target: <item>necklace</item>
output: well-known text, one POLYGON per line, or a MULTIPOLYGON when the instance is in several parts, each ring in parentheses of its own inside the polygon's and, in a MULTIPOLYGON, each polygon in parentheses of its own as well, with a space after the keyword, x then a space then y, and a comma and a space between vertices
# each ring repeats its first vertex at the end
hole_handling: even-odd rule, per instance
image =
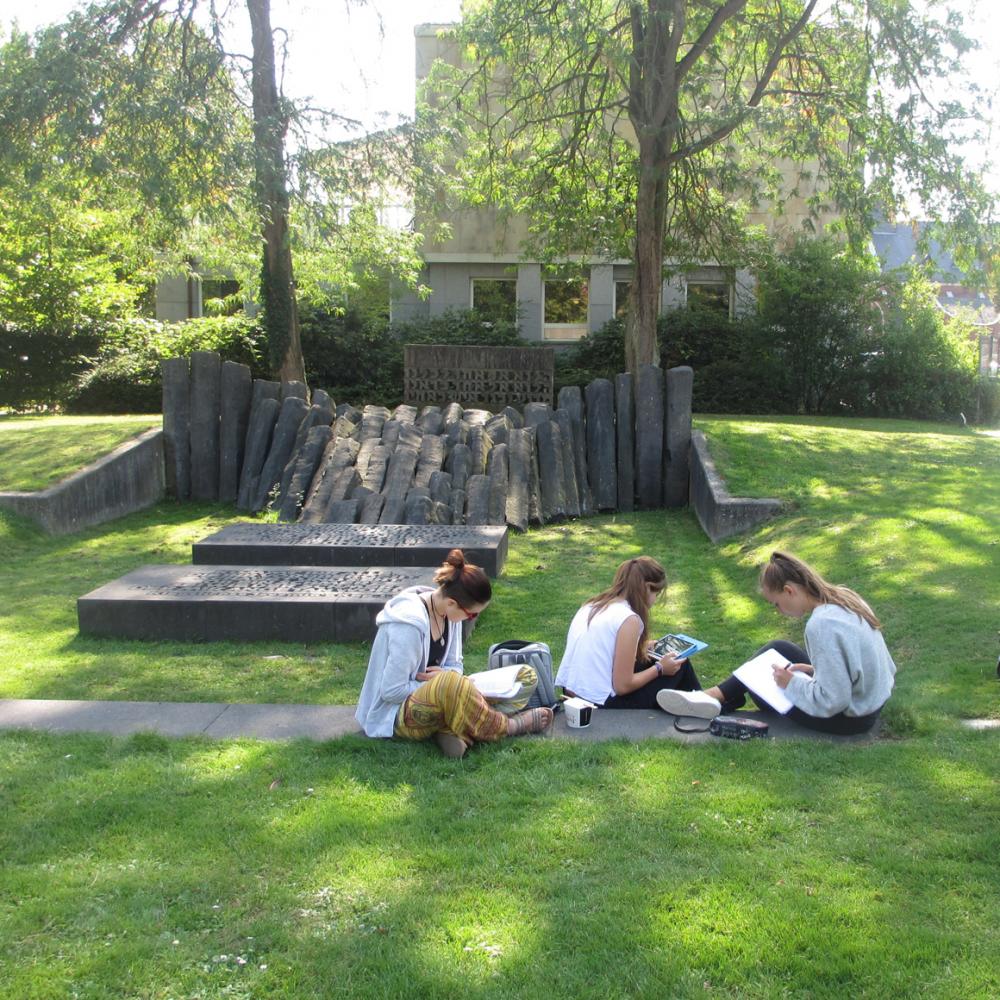
POLYGON ((445 616, 438 612, 434 605, 434 596, 433 593, 427 596, 427 605, 429 610, 433 637, 434 625, 437 623, 439 634, 443 634, 445 623, 445 616))

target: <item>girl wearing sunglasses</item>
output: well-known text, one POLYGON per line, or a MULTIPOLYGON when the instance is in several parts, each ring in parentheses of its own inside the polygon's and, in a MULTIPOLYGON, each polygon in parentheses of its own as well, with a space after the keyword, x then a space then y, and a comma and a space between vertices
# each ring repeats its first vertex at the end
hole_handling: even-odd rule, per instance
POLYGON ((538 681, 531 667, 524 667, 521 692, 515 702, 503 705, 510 715, 487 703, 474 684, 463 675, 462 644, 462 623, 478 616, 488 604, 492 595, 490 579, 480 567, 467 563, 461 550, 454 548, 434 576, 436 587, 422 586, 408 588, 389 600, 376 618, 377 630, 355 717, 367 736, 425 740, 433 737, 447 757, 462 757, 470 745, 543 730, 552 722, 552 710, 543 707, 520 712, 529 699, 538 681))

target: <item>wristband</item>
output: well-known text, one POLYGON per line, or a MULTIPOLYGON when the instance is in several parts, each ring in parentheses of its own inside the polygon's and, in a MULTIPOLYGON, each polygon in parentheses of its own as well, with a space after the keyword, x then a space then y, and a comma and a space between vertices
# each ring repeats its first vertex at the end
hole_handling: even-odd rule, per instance
POLYGON ((658 677, 663 677, 663 672, 661 663, 659 661, 654 664, 658 677))

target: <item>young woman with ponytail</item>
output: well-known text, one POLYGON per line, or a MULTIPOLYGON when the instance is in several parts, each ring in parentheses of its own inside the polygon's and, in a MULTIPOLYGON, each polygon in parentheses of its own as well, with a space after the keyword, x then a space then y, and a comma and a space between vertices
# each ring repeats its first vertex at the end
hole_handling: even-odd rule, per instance
POLYGON ((698 690, 700 686, 688 660, 678 660, 671 652, 656 660, 650 653, 651 642, 648 633, 648 612, 666 586, 666 576, 662 566, 647 555, 625 561, 619 566, 611 587, 592 598, 579 609, 570 625, 565 651, 555 680, 565 691, 607 708, 647 709, 656 707, 656 692, 667 689, 698 690))
MULTIPOLYGON (((806 650, 790 642, 779 640, 762 647, 759 653, 772 648, 790 661, 787 667, 774 667, 774 679, 794 705, 787 716, 807 728, 846 736, 870 730, 893 689, 896 668, 885 644, 879 620, 865 600, 848 587, 831 584, 802 560, 783 552, 774 552, 760 574, 760 589, 765 599, 789 618, 809 617, 805 629, 806 650)), ((743 707, 748 693, 763 711, 775 711, 756 697, 733 675, 717 686, 691 695, 665 691, 657 700, 661 708, 673 714, 707 718, 743 707)))
POLYGON ((549 708, 523 709, 538 682, 532 667, 523 667, 520 694, 501 711, 487 703, 474 684, 463 675, 462 644, 462 622, 479 616, 492 598, 490 579, 480 567, 467 563, 461 550, 453 549, 434 577, 435 586, 412 586, 389 600, 376 618, 377 630, 355 717, 367 736, 423 740, 434 737, 446 756, 461 757, 472 743, 541 731, 552 722, 552 712, 549 708))

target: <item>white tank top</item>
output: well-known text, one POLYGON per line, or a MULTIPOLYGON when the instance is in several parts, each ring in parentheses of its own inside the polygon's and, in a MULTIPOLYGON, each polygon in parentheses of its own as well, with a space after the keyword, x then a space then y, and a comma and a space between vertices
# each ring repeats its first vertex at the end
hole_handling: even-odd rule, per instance
POLYGON ((600 706, 614 694, 612 675, 615 649, 618 633, 623 623, 636 614, 627 602, 620 600, 607 605, 588 622, 592 606, 587 604, 580 608, 574 617, 569 628, 565 650, 556 678, 557 684, 600 706))

